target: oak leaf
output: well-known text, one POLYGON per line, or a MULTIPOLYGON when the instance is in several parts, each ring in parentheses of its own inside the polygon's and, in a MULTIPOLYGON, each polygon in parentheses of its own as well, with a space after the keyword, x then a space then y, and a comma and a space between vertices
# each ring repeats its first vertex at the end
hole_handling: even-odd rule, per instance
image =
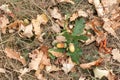
POLYGON ((100 59, 97 60, 92 62, 80 64, 80 67, 84 69, 88 69, 92 67, 93 66, 97 66, 104 60, 100 58, 100 59))
POLYGON ((107 80, 115 80, 115 74, 111 71, 113 70, 104 70, 97 68, 96 68, 93 70, 95 77, 100 79, 105 76, 107 78, 109 79, 107 80))
POLYGON ((33 52, 29 54, 29 57, 32 58, 31 62, 29 63, 29 67, 32 71, 32 68, 34 70, 38 70, 40 65, 42 64, 43 65, 50 65, 50 59, 48 59, 48 56, 42 51, 38 49, 36 49, 32 51, 33 52))
POLYGON ((5 35, 6 31, 7 25, 9 22, 8 18, 4 15, 0 17, 0 28, 3 34, 4 33, 5 35))
POLYGON ((33 28, 32 24, 30 24, 26 26, 25 26, 21 24, 21 26, 19 28, 19 32, 22 31, 22 34, 21 32, 20 36, 25 37, 31 38, 33 35, 33 30, 32 32, 33 28))
POLYGON ((62 62, 63 67, 62 68, 62 69, 66 74, 72 70, 76 64, 70 59, 72 58, 68 58, 67 61, 62 62))
POLYGON ((116 48, 117 49, 113 49, 111 54, 113 55, 113 59, 118 60, 116 61, 120 62, 120 51, 116 48))
POLYGON ((24 65, 26 65, 26 60, 21 56, 19 52, 17 52, 14 50, 10 48, 5 48, 4 52, 5 52, 7 57, 18 60, 19 61, 24 65))
POLYGON ((59 11, 57 7, 53 7, 55 8, 49 10, 52 17, 59 20, 62 20, 62 16, 59 12, 59 11))

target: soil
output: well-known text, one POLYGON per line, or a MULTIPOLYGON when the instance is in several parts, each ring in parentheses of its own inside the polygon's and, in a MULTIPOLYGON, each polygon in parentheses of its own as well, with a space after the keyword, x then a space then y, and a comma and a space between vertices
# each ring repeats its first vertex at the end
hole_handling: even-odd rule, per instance
MULTIPOLYGON (((40 9, 40 7, 43 9, 47 11, 48 8, 50 7, 57 6, 59 9, 62 15, 64 15, 67 13, 72 13, 77 10, 79 9, 88 10, 92 10, 95 15, 96 13, 92 4, 91 6, 87 1, 88 0, 73 0, 77 3, 74 5, 72 5, 68 3, 57 3, 55 6, 53 0, 0 0, 0 6, 5 3, 10 5, 10 8, 15 15, 16 16, 15 20, 20 19, 26 19, 31 20, 32 18, 36 18, 36 15, 39 14, 43 13, 43 10, 40 9)), ((39 46, 42 45, 39 41, 34 38, 28 39, 23 39, 18 36, 18 34, 14 33, 14 35, 12 34, 4 34, 6 35, 0 34, 0 68, 3 68, 7 70, 7 73, 0 73, 0 80, 18 80, 18 76, 21 74, 18 72, 16 72, 20 69, 24 67, 21 63, 16 60, 11 59, 5 56, 5 55, 3 51, 5 47, 10 47, 17 50, 21 52, 22 54, 26 59, 29 63, 28 54, 28 53, 35 49, 39 46)), ((68 73, 70 74, 65 74, 64 72, 60 71, 58 72, 48 73, 45 71, 43 71, 44 76, 49 80, 78 80, 80 76, 87 76, 88 79, 86 80, 99 80, 97 79, 96 79, 92 76, 94 75, 91 69, 89 71, 88 69, 86 70, 81 69, 79 66, 77 66, 75 67, 76 71, 72 72, 68 73)), ((96 46, 96 42, 94 42, 86 46, 82 47, 83 53, 82 57, 81 55, 80 63, 93 61, 97 59, 98 58, 98 54, 97 52, 98 50, 98 46, 96 46)), ((116 74, 118 79, 120 79, 120 63, 117 63, 119 62, 112 60, 114 61, 112 61, 106 64, 104 62, 103 65, 105 64, 107 68, 112 69, 114 70, 112 71, 116 74)), ((108 42, 107 45, 108 47, 117 48, 120 50, 120 41, 115 38, 109 34, 107 41, 108 42)), ((47 27, 45 28, 48 28, 43 30, 51 34, 47 37, 45 37, 45 39, 44 44, 50 47, 51 47, 52 37, 53 37, 52 35, 53 33, 49 31, 49 26, 52 25, 49 21, 48 23, 50 23, 46 25, 47 27)), ((35 71, 31 71, 22 76, 22 79, 25 80, 39 80, 35 77, 34 72, 35 71)), ((116 32, 120 40, 120 38, 120 30, 119 28, 116 32)), ((100 80, 108 80, 103 78, 103 79, 100 80)), ((11 22, 14 20, 10 20, 11 22)))

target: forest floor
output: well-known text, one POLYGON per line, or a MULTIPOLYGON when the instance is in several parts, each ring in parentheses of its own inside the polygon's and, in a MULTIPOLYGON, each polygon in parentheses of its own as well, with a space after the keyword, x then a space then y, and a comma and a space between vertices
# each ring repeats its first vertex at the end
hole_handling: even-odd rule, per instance
MULTIPOLYGON (((94 18, 96 17, 102 19, 98 14, 98 13, 94 4, 90 4, 87 0, 72 0, 64 0, 61 3, 62 0, 0 0, 0 6, 4 5, 8 5, 8 7, 11 12, 10 14, 5 11, 4 9, 0 8, 0 80, 120 80, 120 39, 120 29, 118 28, 114 30, 117 36, 113 35, 112 35, 101 27, 94 28, 93 24, 94 25, 101 23, 98 19, 94 18), (73 63, 75 58, 73 54, 77 54, 76 53, 72 53, 73 57, 68 55, 72 54, 70 53, 67 54, 69 47, 67 48, 66 49, 65 45, 69 46, 72 41, 71 42, 67 41, 66 41, 64 45, 65 51, 63 51, 63 53, 62 57, 56 51, 49 53, 49 49, 53 49, 57 43, 56 42, 53 46, 55 40, 57 40, 56 37, 62 34, 64 30, 69 31, 73 31, 69 33, 70 35, 74 32, 73 27, 78 24, 77 23, 76 19, 77 20, 81 19, 81 17, 85 19, 85 24, 90 23, 91 23, 92 27, 89 34, 84 34, 89 37, 88 38, 92 35, 95 39, 89 43, 91 44, 89 44, 85 41, 81 40, 77 42, 78 47, 77 49, 82 49, 82 53, 79 58, 78 63, 73 63), (39 26, 40 28, 41 26, 40 36, 42 36, 42 38, 38 36, 37 32, 38 30, 39 33, 39 29, 37 30, 36 31, 32 30, 32 34, 31 34, 29 29, 25 34, 25 29, 21 32, 19 31, 20 27, 18 30, 20 20, 22 20, 26 27, 28 25, 32 22, 33 18, 35 21, 38 16, 36 15, 41 15, 41 14, 45 15, 48 17, 43 17, 43 22, 42 23, 42 18, 40 18, 41 22, 39 26), (37 51, 43 51, 47 57, 48 58, 44 57, 43 64, 37 63, 34 58, 34 54, 38 54, 37 51), (1 29, 2 22, 6 22, 4 21, 3 16, 7 16, 5 17, 10 21, 5 25, 10 26, 10 27, 7 27, 5 34, 2 27, 1 29), (104 34, 100 39, 100 43, 97 39, 99 35, 99 32, 108 34, 107 35, 103 40, 104 34), (53 65, 57 67, 52 67, 53 69, 52 70, 49 66, 49 70, 45 69, 48 63, 53 66, 53 65), (32 60, 36 62, 35 64, 32 64, 32 68, 30 70, 30 64, 32 60), (64 64, 68 65, 68 69, 70 67, 70 70, 66 71, 65 69, 67 68, 62 64, 64 64), (25 59, 26 63, 24 65, 24 62, 20 58, 21 56, 25 59), (73 15, 73 13, 78 12, 79 16, 73 15), (72 15, 74 16, 73 20, 70 20, 71 16, 68 15, 72 15), (64 28, 64 27, 67 23, 68 28, 64 28), (13 23, 18 20, 17 24, 12 24, 13 23), (21 53, 16 57, 17 52, 21 53), (80 10, 85 12, 80 14, 80 10), (38 64, 40 68, 35 68, 38 64), (98 68, 98 73, 94 71, 98 68), (68 61, 72 58, 73 62, 68 61), (66 16, 69 16, 69 18, 65 19, 66 16), (111 51, 107 51, 106 48, 110 50, 111 51), (56 26, 57 24, 57 27, 53 27, 53 25, 56 26), (114 53, 116 53, 116 58, 114 54, 114 53), (82 67, 81 64, 85 64, 82 67), (75 66, 71 68, 70 66, 71 66, 75 66), (98 20, 98 22, 100 23, 95 22, 98 20), (55 68, 59 68, 59 70, 57 69, 55 68), (10 23, 12 26, 11 28, 10 23), (50 62, 48 60, 49 58, 50 62)), ((65 41, 62 36, 60 43, 65 41)), ((76 48, 74 45, 75 49, 76 51, 76 48)), ((87 30, 87 28, 84 29, 87 30)), ((71 49, 70 52, 72 52, 71 49)), ((62 45, 64 44, 59 44, 62 45)), ((58 45, 57 48, 59 47, 58 45)))

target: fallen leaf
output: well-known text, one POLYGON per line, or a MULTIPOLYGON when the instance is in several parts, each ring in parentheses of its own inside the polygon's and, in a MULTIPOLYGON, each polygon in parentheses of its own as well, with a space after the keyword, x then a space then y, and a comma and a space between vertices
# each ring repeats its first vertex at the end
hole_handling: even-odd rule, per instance
POLYGON ((100 59, 97 60, 92 62, 80 64, 80 67, 84 69, 87 69, 92 67, 93 66, 97 66, 104 60, 100 58, 100 59))
POLYGON ((56 24, 53 24, 51 28, 54 32, 59 33, 61 32, 61 29, 59 25, 55 23, 56 24))
POLYGON ((100 79, 104 76, 107 77, 109 73, 109 71, 107 70, 102 70, 98 68, 96 68, 93 70, 95 77, 96 77, 100 79))
POLYGON ((105 77, 109 79, 107 80, 115 80, 115 74, 111 71, 113 70, 104 70, 97 68, 96 67, 93 71, 96 78, 102 79, 100 78, 105 77))
POLYGON ((103 27, 105 30, 116 38, 119 39, 113 28, 111 27, 112 23, 111 21, 108 21, 104 23, 103 27))
POLYGON ((4 4, 0 6, 1 11, 2 10, 7 14, 13 18, 14 18, 14 14, 12 12, 9 8, 9 5, 5 4, 4 4))
POLYGON ((98 16, 103 17, 105 14, 104 9, 102 5, 100 0, 93 0, 93 3, 95 6, 98 16))
POLYGON ((61 70, 60 68, 55 66, 56 65, 49 65, 51 66, 46 66, 45 68, 48 73, 61 70))
POLYGON ((44 75, 39 73, 34 75, 36 76, 38 80, 48 80, 43 76, 44 75))
POLYGON ((80 9, 79 11, 78 9, 78 16, 81 17, 88 17, 88 14, 84 11, 80 9))
POLYGON ((60 57, 64 56, 63 53, 53 50, 50 49, 49 51, 52 55, 56 57, 60 57))
POLYGON ((104 41, 106 39, 107 35, 107 33, 102 33, 104 34, 97 35, 96 37, 96 41, 99 45, 100 43, 100 42, 104 41))
POLYGON ((88 0, 88 1, 91 5, 93 2, 93 0, 88 0))
POLYGON ((40 37, 42 29, 41 29, 40 25, 42 24, 46 24, 48 21, 48 19, 46 15, 44 14, 40 14, 42 15, 37 15, 37 18, 36 19, 32 19, 32 24, 34 29, 32 30, 34 31, 36 36, 39 37, 40 37))
POLYGON ((5 52, 7 57, 18 60, 19 61, 24 65, 26 65, 26 60, 21 56, 19 52, 17 52, 14 50, 9 48, 5 48, 4 52, 5 52))
POLYGON ((78 79, 81 80, 85 80, 86 78, 82 76, 78 79))
POLYGON ((55 37, 57 38, 52 42, 53 45, 57 43, 65 42, 66 40, 67 39, 63 36, 59 35, 55 37))
POLYGON ((49 20, 47 16, 45 15, 47 14, 42 13, 44 14, 38 15, 37 14, 37 18, 36 21, 37 19, 40 23, 41 24, 46 24, 48 21, 49 20))
POLYGON ((108 77, 107 75, 108 80, 116 80, 115 77, 116 79, 116 75, 111 71, 109 71, 108 77))
POLYGON ((86 41, 85 40, 85 45, 89 45, 90 44, 96 40, 95 36, 93 36, 90 32, 90 35, 86 41))
POLYGON ((1 32, 5 34, 6 32, 7 25, 9 22, 8 18, 4 15, 1 17, 0 18, 0 29, 3 31, 1 32))
POLYGON ((62 68, 62 69, 66 74, 72 70, 76 64, 73 62, 72 62, 71 58, 68 58, 67 61, 62 62, 63 67, 62 68))
POLYGON ((33 31, 32 33, 33 28, 32 24, 30 24, 26 26, 23 26, 21 23, 21 26, 19 28, 19 33, 21 31, 23 32, 19 35, 21 36, 31 38, 33 35, 33 31))
POLYGON ((65 2, 73 4, 76 4, 71 0, 56 0, 59 2, 65 2))
POLYGON ((4 11, 6 13, 11 13, 11 10, 9 9, 7 4, 4 4, 0 6, 0 9, 4 11))
POLYGON ((41 31, 42 31, 40 27, 40 23, 41 25, 40 21, 36 20, 37 19, 32 19, 32 24, 34 28, 33 30, 35 33, 35 35, 40 36, 41 35, 41 31))
POLYGON ((20 69, 19 72, 20 72, 20 76, 23 76, 25 73, 30 72, 29 68, 23 68, 25 69, 20 69))
POLYGON ((75 14, 74 12, 70 18, 70 21, 73 21, 79 17, 78 13, 76 11, 75 14))
POLYGON ((0 68, 0 73, 5 73, 6 71, 4 68, 0 68))
POLYGON ((120 51, 116 48, 117 49, 113 49, 111 54, 113 55, 113 59, 118 60, 116 61, 120 62, 120 51))
POLYGON ((53 7, 55 8, 49 10, 52 17, 59 20, 62 20, 62 16, 59 12, 59 11, 57 7, 53 7))
POLYGON ((110 1, 106 0, 101 0, 101 3, 104 8, 104 12, 105 14, 109 14, 114 8, 114 5, 117 5, 117 0, 108 0, 110 1))
POLYGON ((31 62, 29 64, 29 68, 32 70, 38 70, 40 65, 42 64, 43 65, 50 65, 50 59, 48 59, 47 55, 40 50, 38 49, 36 49, 32 51, 33 52, 29 54, 29 57, 32 58, 31 62))

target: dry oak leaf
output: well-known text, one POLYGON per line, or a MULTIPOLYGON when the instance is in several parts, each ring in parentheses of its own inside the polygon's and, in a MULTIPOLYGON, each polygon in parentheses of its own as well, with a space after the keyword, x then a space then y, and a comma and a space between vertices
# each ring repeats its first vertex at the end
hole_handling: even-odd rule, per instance
POLYGON ((49 9, 49 11, 52 17, 59 20, 62 20, 62 16, 59 12, 58 8, 56 7, 52 8, 54 9, 49 9))
POLYGON ((66 74, 72 70, 76 64, 72 61, 70 57, 65 61, 63 62, 62 63, 63 66, 62 69, 66 74))
POLYGON ((93 70, 95 77, 100 79, 105 76, 106 78, 107 76, 108 80, 115 80, 115 74, 111 71, 113 70, 104 70, 97 68, 96 68, 93 70))
POLYGON ((75 14, 74 12, 70 18, 70 21, 73 21, 79 17, 78 13, 76 11, 75 14))
POLYGON ((59 36, 56 36, 56 38, 52 43, 53 45, 57 43, 65 42, 66 40, 67 39, 63 36, 61 35, 57 35, 59 36))
POLYGON ((4 33, 5 35, 6 31, 7 25, 9 22, 8 18, 4 15, 0 17, 0 28, 3 34, 4 33))
POLYGON ((41 35, 41 31, 42 31, 40 27, 40 23, 41 25, 40 21, 36 20, 37 19, 32 19, 32 24, 34 28, 33 30, 35 33, 35 35, 40 36, 41 35))
POLYGON ((42 24, 46 24, 48 21, 49 20, 46 14, 42 13, 44 14, 38 15, 37 16, 37 20, 42 24))
POLYGON ((113 59, 118 60, 116 61, 120 62, 120 51, 116 48, 117 49, 113 49, 111 54, 113 55, 113 59))
POLYGON ((60 68, 55 66, 56 65, 49 65, 51 66, 46 66, 45 68, 48 73, 55 71, 57 71, 62 70, 60 68))
POLYGON ((92 67, 93 66, 98 66, 101 62, 102 64, 103 58, 102 60, 101 58, 97 60, 92 62, 80 64, 80 67, 84 69, 88 69, 92 67))
POLYGON ((50 65, 50 59, 48 59, 47 55, 40 50, 36 49, 32 51, 33 52, 29 54, 29 57, 32 58, 31 62, 29 63, 29 67, 32 71, 32 68, 34 70, 38 70, 40 65, 42 64, 43 65, 50 65))
POLYGON ((21 37, 28 37, 29 38, 33 36, 33 30, 32 32, 33 28, 32 24, 30 24, 26 26, 25 26, 21 24, 21 26, 19 28, 19 33, 20 33, 21 30, 22 32, 23 33, 19 34, 21 37))
POLYGON ((61 57, 65 55, 63 53, 52 50, 49 50, 49 51, 52 55, 56 57, 61 57))
POLYGON ((13 18, 14 18, 14 14, 12 12, 9 8, 9 5, 5 4, 4 4, 0 6, 0 10, 2 10, 7 14, 13 18))
POLYGON ((24 65, 26 65, 26 61, 25 58, 22 57, 19 52, 17 52, 14 50, 10 48, 5 48, 4 52, 5 52, 7 57, 18 60, 19 61, 24 65))
POLYGON ((40 14, 42 15, 37 15, 37 18, 36 19, 32 19, 32 24, 34 29, 32 30, 34 31, 36 36, 39 37, 40 37, 42 29, 41 31, 41 29, 40 25, 42 24, 46 24, 48 21, 48 19, 46 15, 44 14, 40 14))
POLYGON ((55 23, 54 23, 51 28, 54 32, 59 33, 61 32, 61 29, 59 25, 55 23))
POLYGON ((65 2, 73 4, 76 4, 71 0, 56 0, 59 2, 65 2))
POLYGON ((112 23, 112 21, 106 21, 103 26, 104 30, 105 30, 116 38, 119 39, 116 33, 115 34, 115 30, 111 27, 112 23))
POLYGON ((88 17, 88 13, 80 9, 79 11, 78 9, 78 16, 81 17, 81 16, 84 17, 88 17))
POLYGON ((17 20, 15 21, 12 23, 11 23, 7 26, 9 30, 9 33, 12 33, 16 31, 14 30, 19 30, 19 28, 21 25, 22 23, 23 25, 23 21, 21 20, 17 20))

